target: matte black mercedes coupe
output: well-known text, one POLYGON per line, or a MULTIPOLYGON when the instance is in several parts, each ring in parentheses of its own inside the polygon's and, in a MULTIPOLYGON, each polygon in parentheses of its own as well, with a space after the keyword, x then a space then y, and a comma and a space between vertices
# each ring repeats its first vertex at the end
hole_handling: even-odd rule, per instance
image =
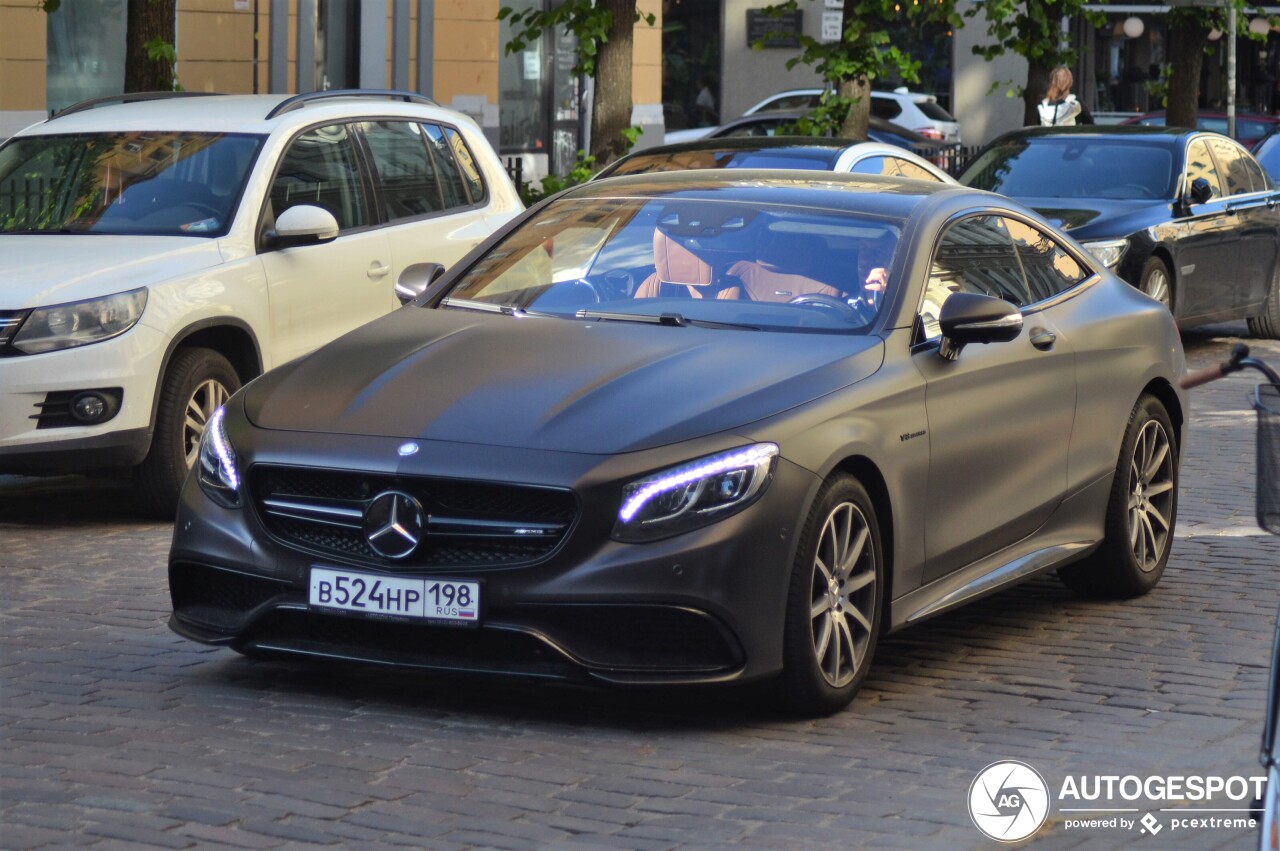
POLYGON ((878 637, 1052 568, 1084 594, 1127 596, 1151 590, 1164 570, 1174 532, 1185 397, 1175 384, 1184 367, 1180 340, 1167 309, 1124 283, 1032 212, 997 195, 941 184, 852 175, 742 170, 645 175, 592 182, 538 205, 477 249, 411 304, 255 381, 231 398, 206 429, 198 463, 183 492, 170 559, 173 628, 186 637, 256 655, 301 654, 435 669, 640 685, 774 679, 793 710, 824 714, 846 706, 866 674, 878 637))

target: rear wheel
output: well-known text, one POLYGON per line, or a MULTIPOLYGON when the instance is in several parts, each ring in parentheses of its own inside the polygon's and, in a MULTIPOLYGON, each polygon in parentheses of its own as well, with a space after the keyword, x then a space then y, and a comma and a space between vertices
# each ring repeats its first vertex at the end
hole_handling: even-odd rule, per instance
POLYGON ((147 457, 135 470, 133 480, 135 492, 144 512, 154 516, 172 520, 176 510, 179 492, 187 474, 196 459, 200 438, 210 417, 241 385, 237 373, 223 356, 209 348, 179 349, 172 358, 161 389, 151 447, 147 457))
POLYGON ((1172 313, 1174 306, 1172 276, 1166 263, 1160 258, 1156 256, 1151 256, 1144 266, 1141 275, 1139 289, 1146 294, 1160 302, 1172 313))
POLYGON ((1249 317, 1247 322, 1250 333, 1254 336, 1260 338, 1280 339, 1280 258, 1277 266, 1265 304, 1263 313, 1256 317, 1249 317))
POLYGON ((802 715, 827 715, 848 706, 869 670, 879 634, 884 590, 881 537, 872 501, 863 486, 851 476, 838 473, 825 483, 816 498, 802 534, 789 588, 784 635, 783 699, 788 709, 802 715))
POLYGON ((1178 462, 1174 428, 1164 407, 1155 397, 1143 394, 1131 412, 1112 487, 1105 523, 1105 537, 1099 549, 1087 559, 1059 570, 1060 577, 1067 586, 1080 593, 1095 597, 1130 597, 1148 593, 1158 582, 1166 566, 1172 543, 1177 510, 1178 462))

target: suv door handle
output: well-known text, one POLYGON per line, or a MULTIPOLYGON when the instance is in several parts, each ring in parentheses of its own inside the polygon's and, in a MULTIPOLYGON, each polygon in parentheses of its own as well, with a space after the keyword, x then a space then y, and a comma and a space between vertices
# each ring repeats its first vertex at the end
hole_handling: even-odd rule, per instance
POLYGON ((1039 350, 1044 351, 1051 350, 1056 342, 1056 334, 1046 329, 1037 327, 1032 329, 1029 338, 1032 345, 1039 350))
POLYGON ((379 261, 374 261, 370 266, 367 272, 367 276, 371 279, 376 279, 384 277, 391 272, 391 266, 383 264, 379 261))

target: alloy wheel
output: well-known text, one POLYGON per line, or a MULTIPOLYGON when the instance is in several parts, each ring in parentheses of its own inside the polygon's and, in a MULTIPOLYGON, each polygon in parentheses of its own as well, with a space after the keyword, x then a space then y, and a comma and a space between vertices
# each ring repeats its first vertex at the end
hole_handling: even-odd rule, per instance
POLYGON ((195 464, 199 450, 199 443, 208 422, 217 408, 224 404, 229 395, 227 388, 219 381, 209 379, 197 385, 186 405, 183 427, 183 446, 188 470, 195 464))
POLYGON ((1146 423, 1135 441, 1129 476, 1130 485, 1128 505, 1130 544, 1135 563, 1145 572, 1153 570, 1159 563, 1169 543, 1175 486, 1172 449, 1169 436, 1161 423, 1151 420, 1146 423))
POLYGON ((1145 290, 1146 294, 1162 303, 1167 308, 1172 309, 1171 289, 1169 279, 1164 267, 1160 265, 1150 271, 1145 280, 1145 290))
POLYGON ((813 565, 811 591, 811 616, 813 648, 822 675, 830 686, 840 689, 854 679, 863 663, 872 635, 876 594, 875 548, 871 541, 872 530, 863 512, 854 503, 842 502, 834 507, 823 525, 813 565))

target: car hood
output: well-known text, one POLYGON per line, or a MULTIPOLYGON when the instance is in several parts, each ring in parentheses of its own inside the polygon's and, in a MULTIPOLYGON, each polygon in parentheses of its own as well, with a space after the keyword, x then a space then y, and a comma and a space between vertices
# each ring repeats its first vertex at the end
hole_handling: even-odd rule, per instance
POLYGON ((222 256, 216 240, 192 237, 127 236, 70 234, 43 234, 39 235, 0 235, 0 309, 21 309, 79 301, 131 290, 202 270, 220 264, 222 256))
POLYGON ((1170 219, 1171 211, 1169 201, 1056 198, 1022 197, 1014 196, 1017 201, 1033 209, 1052 224, 1070 233, 1077 239, 1118 237, 1126 235, 1158 221, 1170 219))
POLYGON ((598 454, 646 449, 732 429, 784 411, 869 376, 881 365, 883 346, 880 338, 663 326, 626 322, 492 316, 463 311, 404 308, 363 327, 308 356, 269 373, 247 388, 244 411, 259 428, 432 440, 598 454))

